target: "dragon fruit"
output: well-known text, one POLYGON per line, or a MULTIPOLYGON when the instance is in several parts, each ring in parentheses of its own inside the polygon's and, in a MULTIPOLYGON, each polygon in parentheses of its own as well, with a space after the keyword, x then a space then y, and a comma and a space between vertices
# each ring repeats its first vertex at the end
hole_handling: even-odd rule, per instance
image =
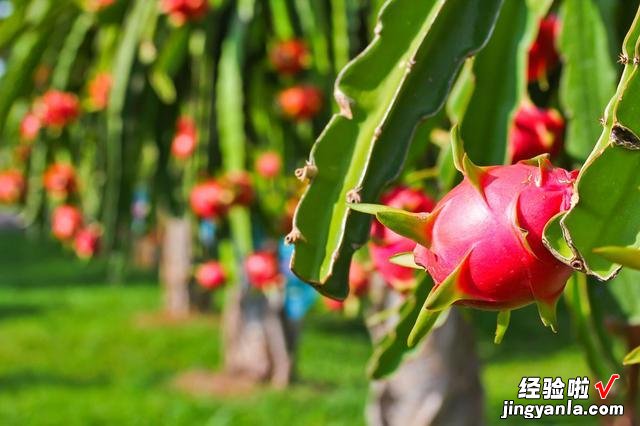
POLYGON ((533 303, 537 303, 543 323, 555 330, 555 306, 573 269, 559 261, 543 246, 542 237, 546 224, 556 215, 570 207, 576 173, 553 167, 546 156, 508 166, 477 167, 462 151, 462 146, 455 128, 453 133, 455 165, 465 176, 464 180, 437 203, 432 213, 411 213, 384 206, 352 204, 354 210, 376 214, 379 221, 396 232, 416 242, 413 257, 416 265, 425 269, 432 277, 435 284, 425 303, 427 311, 440 311, 454 304, 500 311, 498 341, 506 328, 510 310, 533 303))
POLYGON ((205 289, 212 290, 221 287, 226 281, 226 274, 222 266, 219 262, 211 260, 213 261, 208 261, 198 266, 195 272, 195 277, 198 284, 205 289))
POLYGON ((171 23, 176 26, 181 26, 188 22, 202 19, 207 13, 209 9, 209 4, 207 0, 162 0, 161 7, 162 11, 167 14, 171 23))
POLYGON ((272 49, 269 56, 272 66, 279 74, 286 75, 295 75, 304 69, 309 65, 310 59, 309 51, 304 41, 296 39, 292 39, 277 43, 272 49))
POLYGON ((0 172, 0 204, 13 204, 20 200, 25 190, 25 180, 23 174, 17 170, 12 169, 0 172))
POLYGON ((34 141, 37 137, 40 131, 42 125, 41 121, 37 115, 31 112, 26 114, 21 121, 20 126, 20 135, 22 140, 26 142, 30 142, 34 141))
POLYGON ((74 250, 77 256, 82 259, 90 259, 99 251, 102 232, 99 226, 95 225, 90 225, 79 230, 74 239, 74 250))
POLYGON ((280 274, 277 256, 273 253, 269 251, 258 251, 247 256, 244 263, 244 268, 249 284, 259 290, 263 290, 269 287, 276 286, 282 283, 284 277, 280 274))
POLYGON ((54 128, 63 128, 76 120, 80 113, 80 104, 76 94, 54 90, 50 90, 43 94, 34 104, 34 111, 37 116, 47 127, 54 128))
POLYGON ((60 205, 54 209, 51 218, 52 233, 58 240, 65 241, 69 240, 75 237, 78 232, 81 228, 83 223, 82 215, 79 209, 71 205, 60 205))
POLYGON ((278 99, 279 104, 282 111, 285 116, 296 121, 301 121, 308 120, 316 116, 322 108, 323 102, 323 96, 321 91, 317 87, 308 85, 299 85, 284 90, 279 94, 278 99))
POLYGON ((43 178, 45 190, 53 197, 58 198, 64 198, 75 191, 77 189, 76 176, 74 167, 70 164, 66 163, 55 163, 50 166, 46 170, 43 178))
POLYGON ((185 160, 191 156, 195 150, 197 143, 197 131, 195 122, 190 116, 182 116, 177 120, 176 129, 176 133, 172 141, 171 150, 173 156, 181 160, 185 160))
POLYGON ((192 190, 190 196, 190 204, 193 211, 198 217, 209 219, 216 219, 225 214, 228 210, 233 200, 234 195, 227 187, 214 180, 208 180, 203 182, 196 184, 192 190))
MULTIPOLYGON (((371 241, 369 245, 369 250, 374 265, 376 269, 390 286, 399 291, 405 291, 414 284, 414 273, 412 269, 398 265, 389 261, 394 255, 413 250, 416 243, 409 239, 402 236, 383 226, 377 219, 371 225, 371 241)), ((381 201, 385 205, 415 213, 420 212, 430 212, 435 204, 430 198, 419 190, 401 186, 397 186, 383 195, 381 201)))
POLYGON ((100 72, 89 82, 87 90, 89 97, 89 101, 93 109, 97 111, 103 110, 107 108, 110 94, 113 83, 113 79, 111 74, 107 72, 100 72))
POLYGON ((539 22, 539 30, 536 38, 529 51, 528 58, 528 81, 532 82, 545 79, 549 71, 559 63, 559 56, 555 44, 558 35, 560 24, 558 18, 554 15, 550 15, 539 22))
POLYGON ((281 170, 282 166, 282 160, 280 156, 277 152, 268 151, 261 154, 256 158, 255 163, 255 169, 258 175, 265 179, 272 179, 278 176, 281 170))
POLYGON ((509 155, 511 163, 515 163, 522 160, 534 157, 548 152, 551 156, 555 155, 562 149, 564 126, 564 121, 559 112, 553 109, 541 109, 529 102, 519 108, 516 114, 509 144, 509 155))

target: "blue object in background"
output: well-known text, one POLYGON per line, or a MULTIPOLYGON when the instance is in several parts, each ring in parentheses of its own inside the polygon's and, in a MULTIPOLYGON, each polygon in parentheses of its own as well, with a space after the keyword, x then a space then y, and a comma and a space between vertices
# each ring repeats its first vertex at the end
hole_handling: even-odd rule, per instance
POLYGON ((216 240, 216 234, 217 228, 216 223, 210 220, 205 219, 200 222, 199 227, 199 231, 198 233, 200 241, 205 247, 212 247, 216 240))
POLYGON ((289 267, 291 257, 293 253, 293 247, 285 244, 283 240, 280 242, 279 253, 280 269, 286 279, 284 307, 285 315, 289 318, 295 321, 302 319, 317 300, 319 294, 310 286, 302 281, 292 273, 289 267))

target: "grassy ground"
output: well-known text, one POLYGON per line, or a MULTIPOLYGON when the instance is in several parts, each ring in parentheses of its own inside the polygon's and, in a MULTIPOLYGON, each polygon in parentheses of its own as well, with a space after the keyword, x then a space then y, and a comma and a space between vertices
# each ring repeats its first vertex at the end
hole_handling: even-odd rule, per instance
MULTIPOLYGON (((212 369, 219 365, 220 351, 217 320, 212 316, 177 325, 150 325, 140 321, 141 314, 157 311, 160 304, 158 286, 152 279, 139 279, 122 286, 100 284, 101 265, 83 265, 63 255, 53 244, 28 242, 21 235, 0 233, 0 425, 264 425, 347 425, 362 424, 367 391, 363 368, 370 350, 367 334, 358 322, 318 312, 309 316, 301 345, 299 364, 301 381, 285 391, 260 390, 248 396, 219 399, 190 397, 173 390, 170 383, 177 373, 195 369, 212 369)), ((514 313, 511 328, 501 346, 491 344, 495 315, 474 316, 484 368, 483 377, 487 390, 487 423, 506 424, 498 420, 504 399, 515 399, 521 376, 561 376, 565 378, 589 373, 579 350, 572 340, 569 325, 563 320, 559 335, 553 335, 539 325, 533 309, 514 313)), ((589 424, 580 419, 573 424, 589 424)), ((555 420, 551 424, 568 424, 555 420)), ((520 424, 511 420, 507 424, 520 424)))

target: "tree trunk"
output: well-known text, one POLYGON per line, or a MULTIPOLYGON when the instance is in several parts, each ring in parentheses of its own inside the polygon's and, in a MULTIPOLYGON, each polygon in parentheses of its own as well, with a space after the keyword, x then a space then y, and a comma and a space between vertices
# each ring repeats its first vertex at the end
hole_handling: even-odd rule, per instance
MULTIPOLYGON (((386 379, 372 382, 370 387, 371 397, 367 410, 368 425, 375 426, 474 425, 483 425, 483 411, 484 397, 479 375, 479 363, 475 350, 475 344, 471 327, 465 322, 460 312, 453 308, 444 324, 438 328, 423 342, 417 352, 403 362, 395 373, 386 379)), ((370 330, 374 338, 378 338, 392 325, 388 322, 379 329, 370 330)), ((398 294, 387 291, 385 306, 398 302, 398 294)))
POLYGON ((191 230, 189 220, 185 218, 168 217, 164 222, 164 232, 162 242, 162 253, 160 269, 160 275, 164 288, 164 304, 166 313, 171 317, 178 318, 188 316, 190 312, 190 300, 189 285, 191 277, 192 260, 191 247, 191 230))
POLYGON ((270 382, 274 387, 281 388, 286 387, 291 379, 293 368, 293 343, 295 338, 290 331, 289 325, 283 314, 282 303, 282 295, 278 293, 265 294, 245 289, 239 285, 231 291, 230 296, 225 305, 224 320, 224 351, 225 369, 231 374, 244 376, 259 382, 270 382))

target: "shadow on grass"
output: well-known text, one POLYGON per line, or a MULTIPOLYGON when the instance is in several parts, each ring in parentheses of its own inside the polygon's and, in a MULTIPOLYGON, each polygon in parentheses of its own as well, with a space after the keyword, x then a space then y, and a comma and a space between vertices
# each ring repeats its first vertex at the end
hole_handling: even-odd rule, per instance
MULTIPOLYGON (((75 255, 70 249, 66 249, 57 242, 49 238, 30 236, 20 231, 2 230, 0 236, 0 287, 38 288, 104 285, 108 276, 108 266, 106 260, 101 258, 88 262, 77 259, 75 255)), ((154 273, 134 271, 127 274, 126 285, 151 284, 154 280, 154 273)))
POLYGON ((72 377, 45 372, 27 371, 21 371, 4 375, 0 375, 0 393, 5 392, 15 392, 35 387, 54 387, 79 388, 101 387, 110 383, 105 377, 89 378, 84 378, 72 377))
POLYGON ((35 316, 41 314, 48 309, 41 304, 27 303, 14 303, 8 304, 0 304, 0 321, 7 319, 13 319, 17 317, 22 317, 35 316))

